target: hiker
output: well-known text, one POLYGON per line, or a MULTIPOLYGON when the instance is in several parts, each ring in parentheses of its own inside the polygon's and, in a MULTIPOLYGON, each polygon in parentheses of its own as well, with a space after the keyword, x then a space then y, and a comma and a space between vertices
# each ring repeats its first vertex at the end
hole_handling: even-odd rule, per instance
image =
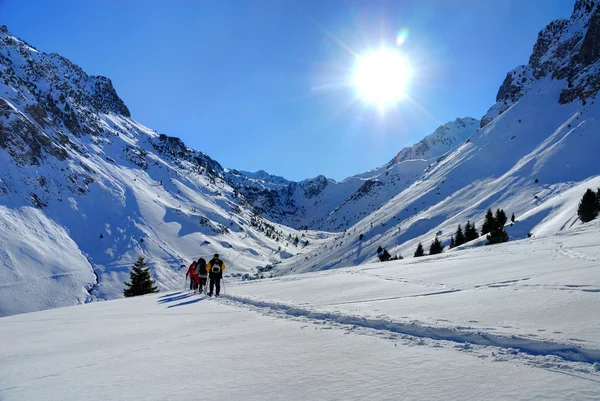
POLYGON ((195 266, 197 261, 193 261, 190 265, 186 273, 186 281, 188 276, 189 276, 190 280, 190 290, 195 290, 197 287, 198 275, 197 277, 195 266))
POLYGON ((196 274, 198 277, 198 292, 201 293, 203 292, 203 287, 207 285, 207 277, 206 262, 204 258, 200 258, 196 261, 195 270, 196 274))
POLYGON ((223 261, 219 259, 219 254, 214 254, 214 257, 209 262, 206 266, 206 269, 209 274, 210 284, 210 288, 208 296, 212 296, 214 287, 216 287, 216 291, 215 295, 219 297, 220 289, 220 282, 222 278, 222 273, 226 267, 223 261))

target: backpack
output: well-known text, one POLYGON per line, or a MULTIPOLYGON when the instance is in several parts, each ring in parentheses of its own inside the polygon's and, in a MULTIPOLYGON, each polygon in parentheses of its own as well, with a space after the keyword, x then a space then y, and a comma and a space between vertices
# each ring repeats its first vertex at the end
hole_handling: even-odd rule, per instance
POLYGON ((195 268, 196 274, 199 275, 206 275, 206 263, 205 259, 201 258, 196 262, 195 268))
POLYGON ((211 270, 210 268, 211 273, 221 273, 221 269, 222 261, 218 259, 214 260, 213 260, 209 263, 211 263, 211 270))

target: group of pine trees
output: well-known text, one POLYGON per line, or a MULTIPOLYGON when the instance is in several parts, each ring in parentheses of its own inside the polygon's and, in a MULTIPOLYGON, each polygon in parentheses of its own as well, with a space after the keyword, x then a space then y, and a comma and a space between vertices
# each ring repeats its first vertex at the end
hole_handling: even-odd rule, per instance
POLYGON ((475 223, 471 224, 468 220, 463 232, 463 230, 460 224, 459 224, 457 229, 455 233, 451 238, 449 248, 453 248, 455 247, 471 241, 479 237, 479 233, 476 228, 475 223))
POLYGON ((581 221, 585 223, 590 221, 596 218, 600 213, 600 188, 595 192, 588 188, 580 201, 578 208, 578 215, 581 221))
MULTIPOLYGON (((487 245, 506 242, 510 239, 504 227, 508 219, 503 209, 497 209, 495 215, 492 213, 491 209, 488 209, 482 227, 482 231, 481 235, 487 234, 487 245)), ((514 213, 511 218, 511 221, 514 222, 514 213)))
MULTIPOLYGON (((444 245, 440 242, 438 237, 436 236, 434 240, 432 242, 429 248, 429 255, 433 255, 437 254, 442 253, 444 249, 444 245)), ((424 249, 424 248, 421 242, 420 241, 415 252, 413 256, 415 257, 419 257, 424 256, 426 255, 424 249)))
POLYGON ((403 259, 402 255, 396 255, 392 256, 388 251, 380 246, 379 246, 377 250, 378 258, 383 262, 403 259))
MULTIPOLYGON (((488 209, 482 226, 481 235, 487 235, 487 245, 499 243, 508 241, 509 237, 504 227, 508 220, 506 214, 503 209, 497 209, 495 216, 491 209, 488 209)), ((475 224, 468 221, 464 228, 459 224, 455 233, 451 236, 449 248, 453 248, 481 237, 475 224)), ((429 248, 429 255, 435 255, 443 252, 444 246, 436 235, 429 248)), ((418 257, 425 256, 425 249, 420 241, 413 257, 418 257)), ((514 224, 515 218, 513 213, 511 220, 514 224)))

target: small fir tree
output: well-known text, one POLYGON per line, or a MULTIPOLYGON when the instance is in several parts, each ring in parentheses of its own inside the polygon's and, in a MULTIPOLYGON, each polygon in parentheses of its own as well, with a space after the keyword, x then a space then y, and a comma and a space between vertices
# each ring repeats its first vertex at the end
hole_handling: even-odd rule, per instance
POLYGON ((364 237, 364 234, 361 233, 359 236, 359 240, 362 241, 364 237))
POLYGON ((507 217, 503 209, 497 209, 494 219, 495 225, 495 229, 498 231, 503 230, 505 225, 507 222, 507 217))
POLYGON ((466 227, 465 225, 465 242, 469 242, 479 237, 479 234, 476 228, 475 224, 471 224, 468 220, 466 227))
POLYGON ((483 222, 482 228, 481 235, 483 235, 487 234, 493 230, 494 226, 494 217, 491 209, 488 209, 484 219, 484 224, 483 222))
POLYGON ((456 245, 454 238, 454 236, 451 236, 449 248, 451 249, 455 247, 456 245))
POLYGON ((439 240, 437 236, 436 236, 434 240, 431 244, 429 250, 429 254, 431 255, 438 254, 443 252, 443 246, 439 240))
POLYGON ((387 250, 388 249, 384 249, 382 253, 379 256, 380 261, 385 262, 390 260, 391 258, 391 256, 387 250))
POLYGON ((588 188, 580 201, 577 212, 579 217, 581 221, 585 223, 590 221, 597 217, 599 212, 598 201, 597 195, 590 189, 588 188))
POLYGON ((487 245, 495 244, 505 242, 507 242, 509 239, 508 233, 502 228, 503 229, 498 229, 491 232, 491 233, 487 235, 487 245))
POLYGON ((514 213, 512 213, 511 220, 512 223, 516 222, 515 221, 515 217, 514 213))
POLYGON ((130 274, 130 282, 124 282, 127 287, 124 291, 124 296, 129 297, 159 292, 150 274, 149 270, 146 266, 146 262, 143 256, 139 256, 138 260, 136 261, 130 274))
POLYGON ((424 256, 424 249, 420 241, 419 243, 416 250, 414 254, 414 257, 419 257, 424 256))
POLYGON ((465 243, 466 242, 465 237, 461 226, 459 223, 457 230, 455 234, 455 246, 459 246, 465 243))
POLYGON ((379 246, 377 250, 377 253, 378 255, 382 253, 383 250, 381 246, 379 246))

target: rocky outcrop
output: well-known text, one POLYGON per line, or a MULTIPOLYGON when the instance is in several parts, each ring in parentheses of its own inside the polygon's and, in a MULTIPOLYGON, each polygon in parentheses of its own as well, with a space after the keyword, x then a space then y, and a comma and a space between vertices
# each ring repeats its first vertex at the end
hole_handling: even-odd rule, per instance
POLYGON ((587 99, 595 95, 600 89, 600 75, 599 71, 600 53, 600 12, 597 1, 587 0, 578 0, 575 4, 573 12, 569 19, 560 19, 552 22, 540 31, 527 65, 521 66, 508 73, 498 92, 496 103, 481 120, 482 128, 505 111, 513 104, 518 101, 534 86, 537 81, 549 76, 555 80, 565 80, 565 86, 559 96, 559 104, 565 104, 578 100, 585 104, 587 99))

